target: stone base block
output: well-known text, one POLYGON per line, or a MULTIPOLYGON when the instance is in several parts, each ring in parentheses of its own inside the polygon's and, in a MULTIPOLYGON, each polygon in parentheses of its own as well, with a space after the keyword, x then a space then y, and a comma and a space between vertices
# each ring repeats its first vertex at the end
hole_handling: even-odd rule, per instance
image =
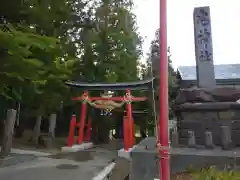
POLYGON ((64 152, 75 152, 83 150, 89 149, 93 147, 93 143, 89 142, 90 143, 86 143, 70 146, 72 147, 64 146, 66 147, 62 147, 61 151, 64 152))
POLYGON ((131 151, 136 147, 134 146, 133 148, 129 148, 128 151, 125 151, 124 148, 119 150, 118 152, 118 156, 124 158, 128 159, 129 161, 131 158, 131 151))

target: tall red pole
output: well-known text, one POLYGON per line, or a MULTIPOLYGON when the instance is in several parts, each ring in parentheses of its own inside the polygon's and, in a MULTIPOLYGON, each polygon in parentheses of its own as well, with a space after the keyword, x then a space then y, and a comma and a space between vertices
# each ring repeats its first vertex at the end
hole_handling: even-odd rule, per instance
MULTIPOLYGON (((81 114, 80 118, 79 131, 78 144, 82 144, 84 137, 84 131, 86 118, 87 108, 87 103, 84 99, 82 102, 81 109, 81 114)), ((85 94, 87 95, 86 91, 85 94)))
MULTIPOLYGON (((129 99, 129 102, 127 102, 127 117, 129 125, 129 140, 130 148, 134 147, 133 146, 134 141, 133 136, 133 124, 132 120, 133 122, 132 117, 132 106, 131 99, 129 99)), ((131 92, 128 88, 126 91, 127 98, 132 98, 131 97, 131 92)))
POLYGON ((129 130, 128 123, 129 125, 128 120, 128 119, 125 115, 123 118, 123 131, 124 135, 123 133, 124 139, 124 150, 127 151, 129 150, 129 143, 130 145, 129 140, 129 130))
POLYGON ((159 147, 160 155, 160 179, 163 180, 170 180, 170 170, 169 153, 168 146, 169 148, 168 129, 168 66, 167 45, 167 0, 160 0, 160 53, 160 76, 159 80, 160 88, 160 108, 159 131, 160 149, 159 147))
POLYGON ((68 146, 71 147, 73 145, 74 141, 74 133, 76 125, 76 116, 74 115, 72 115, 72 118, 70 122, 69 132, 68 141, 68 146))

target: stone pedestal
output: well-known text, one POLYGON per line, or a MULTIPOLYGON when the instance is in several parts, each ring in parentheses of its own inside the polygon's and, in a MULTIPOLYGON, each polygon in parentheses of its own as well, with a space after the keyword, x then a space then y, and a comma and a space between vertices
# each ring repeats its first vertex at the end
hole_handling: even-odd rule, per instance
POLYGON ((131 147, 128 151, 123 150, 125 149, 120 149, 118 152, 118 156, 126 159, 131 160, 131 153, 135 147, 135 145, 132 149, 131 147))
POLYGON ((207 131, 205 133, 205 147, 209 149, 213 149, 214 147, 212 133, 213 132, 207 131))
POLYGON ((93 147, 93 143, 89 142, 90 143, 86 143, 70 146, 72 147, 64 146, 66 147, 62 147, 61 151, 64 152, 75 152, 83 150, 89 149, 93 147))

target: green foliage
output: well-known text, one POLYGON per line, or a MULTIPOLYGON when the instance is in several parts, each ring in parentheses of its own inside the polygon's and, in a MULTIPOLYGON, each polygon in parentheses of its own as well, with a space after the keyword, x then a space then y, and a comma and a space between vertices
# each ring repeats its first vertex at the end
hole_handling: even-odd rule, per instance
MULTIPOLYGON (((20 87, 26 82, 31 82, 37 85, 44 82, 39 80, 39 74, 35 73, 43 69, 44 64, 35 54, 36 51, 43 53, 51 54, 52 50, 53 52, 57 46, 57 40, 55 39, 35 34, 29 29, 23 28, 21 26, 1 25, 0 28, 0 51, 1 51, 0 55, 1 59, 0 66, 0 93, 9 97, 11 97, 6 94, 9 92, 9 89, 15 90, 20 87)), ((18 100, 20 95, 16 95, 18 100)))
POLYGON ((214 167, 210 167, 208 168, 204 168, 199 172, 193 172, 191 173, 194 180, 239 180, 240 178, 240 173, 238 172, 229 171, 223 170, 222 171, 217 169, 214 167))
POLYGON ((29 0, 27 1, 20 1, 9 6, 9 1, 4 1, 2 2, 4 9, 1 9, 2 17, 0 27, 0 55, 1 61, 0 72, 0 94, 12 101, 21 101, 28 109, 28 111, 33 111, 40 115, 55 111, 61 108, 60 104, 67 99, 70 100, 69 90, 64 82, 70 79, 72 74, 72 69, 76 61, 75 58, 75 54, 66 51, 70 45, 66 42, 69 37, 67 30, 72 27, 69 26, 72 14, 73 14, 73 8, 64 1, 41 1, 29 0))
POLYGON ((80 92, 67 87, 64 82, 70 79, 93 82, 113 82, 130 81, 138 79, 138 74, 137 67, 139 58, 141 55, 141 45, 142 41, 137 31, 136 20, 135 16, 130 12, 133 5, 132 0, 93 1, 77 0, 23 0, 25 1, 2 0, 0 10, 1 14, 0 25, 0 94, 6 98, 14 102, 19 101, 26 107, 26 111, 34 114, 43 115, 59 110, 63 104, 67 104, 71 101, 70 94, 74 95, 80 92))

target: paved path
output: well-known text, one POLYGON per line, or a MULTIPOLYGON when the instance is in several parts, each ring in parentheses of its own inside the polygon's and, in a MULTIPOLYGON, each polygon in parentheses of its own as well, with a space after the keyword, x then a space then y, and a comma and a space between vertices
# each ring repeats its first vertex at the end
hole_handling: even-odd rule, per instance
POLYGON ((13 154, 7 159, 1 162, 0 163, 0 180, 20 180, 18 179, 26 180, 90 180, 98 174, 117 157, 116 152, 98 148, 96 149, 81 152, 66 154, 61 154, 49 156, 34 155, 26 154, 13 154))

